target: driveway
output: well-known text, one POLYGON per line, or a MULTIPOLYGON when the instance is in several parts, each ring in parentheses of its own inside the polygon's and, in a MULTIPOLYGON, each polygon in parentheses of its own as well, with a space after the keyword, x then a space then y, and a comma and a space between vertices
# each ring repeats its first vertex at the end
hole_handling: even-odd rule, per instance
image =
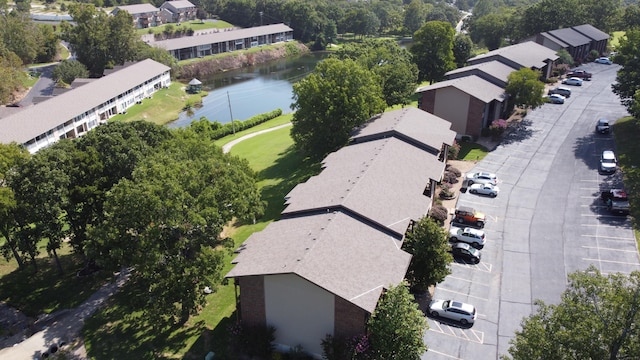
POLYGON ((585 269, 592 264, 605 273, 620 272, 627 273, 640 269, 637 247, 629 218, 609 214, 598 199, 599 191, 620 184, 620 175, 602 176, 597 170, 601 150, 615 147, 612 136, 593 133, 598 118, 607 118, 613 121, 628 114, 611 90, 619 65, 588 64, 582 67, 594 74, 593 80, 585 82, 582 87, 572 87, 572 96, 562 105, 546 104, 528 114, 514 131, 493 151, 473 168, 498 174, 501 192, 495 199, 464 193, 459 196, 458 205, 470 206, 487 213, 486 231, 488 241, 483 251, 482 263, 475 265, 452 263, 452 273, 435 290, 434 298, 450 298, 474 304, 478 311, 478 319, 472 328, 464 328, 429 318, 430 329, 424 338, 429 350, 421 359, 495 359, 506 353, 523 317, 529 316, 534 310, 533 302, 538 298, 548 303, 558 303, 562 292, 566 287, 568 273, 585 269))

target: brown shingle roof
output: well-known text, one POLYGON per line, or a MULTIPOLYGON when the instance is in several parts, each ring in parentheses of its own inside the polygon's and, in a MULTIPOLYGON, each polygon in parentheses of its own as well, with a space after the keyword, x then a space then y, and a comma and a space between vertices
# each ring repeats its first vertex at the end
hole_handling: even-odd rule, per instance
POLYGON ((589 24, 582 24, 584 25, 574 26, 573 29, 590 38, 596 41, 606 40, 610 38, 609 34, 606 33, 589 24))
POLYGON ((271 223, 262 231, 251 235, 244 243, 239 254, 234 261, 235 266, 225 277, 236 277, 258 275, 295 274, 356 305, 369 312, 373 312, 383 289, 401 282, 405 275, 412 255, 400 249, 400 241, 375 229, 340 211, 304 216, 284 219, 271 223))
POLYGON ((441 149, 443 144, 452 145, 455 139, 456 133, 450 129, 451 123, 435 115, 414 107, 408 107, 403 109, 386 112, 366 123, 354 132, 352 139, 357 140, 362 138, 395 136, 410 139, 415 142, 429 148, 438 153, 441 149))
POLYGON ((365 221, 371 221, 402 236, 405 232, 410 222, 421 218, 429 211, 431 199, 423 194, 431 179, 440 180, 445 164, 439 161, 436 156, 396 138, 392 137, 347 146, 327 156, 323 163, 325 167, 320 174, 311 178, 307 182, 297 185, 287 196, 286 207, 282 214, 292 214, 315 210, 341 208, 355 213, 365 221))
POLYGON ((449 80, 443 81, 416 89, 418 93, 448 87, 454 87, 472 96, 473 96, 486 103, 496 100, 503 101, 504 99, 504 89, 485 80, 476 75, 471 75, 449 80))
POLYGON ((150 4, 146 3, 141 3, 143 4, 138 4, 118 6, 111 13, 115 13, 119 10, 126 10, 129 14, 133 15, 146 13, 150 13, 159 12, 160 10, 154 6, 150 4))
POLYGON ((472 63, 482 59, 500 56, 510 60, 524 67, 531 68, 543 68, 546 64, 546 60, 556 60, 558 57, 555 51, 532 41, 529 41, 521 43, 503 47, 477 56, 467 60, 472 63))
POLYGON ((516 70, 511 67, 498 61, 487 61, 489 62, 480 63, 459 68, 445 73, 445 76, 468 72, 472 71, 476 69, 489 75, 497 79, 506 83, 508 79, 509 74, 516 70))
POLYGON ((41 103, 29 107, 15 114, 0 119, 0 143, 8 143, 15 142, 22 144, 74 118, 139 85, 152 78, 170 70, 167 66, 149 59, 128 66, 109 75, 88 83, 81 87, 64 93, 41 103))

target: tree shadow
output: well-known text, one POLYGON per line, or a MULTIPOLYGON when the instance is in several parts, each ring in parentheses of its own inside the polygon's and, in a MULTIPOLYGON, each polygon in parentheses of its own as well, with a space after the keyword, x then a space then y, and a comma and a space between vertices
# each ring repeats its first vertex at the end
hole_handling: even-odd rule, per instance
POLYGON ((516 121, 510 123, 509 128, 503 135, 499 143, 504 145, 522 141, 532 137, 534 131, 531 129, 532 121, 524 117, 522 120, 516 121))
POLYGON ((265 186, 261 189, 262 199, 267 202, 267 206, 265 210, 264 220, 273 220, 278 219, 285 206, 285 202, 284 198, 296 185, 305 181, 311 177, 320 173, 321 169, 321 164, 310 160, 302 155, 291 146, 281 153, 278 158, 272 166, 264 169, 258 173, 258 181, 271 180, 275 183, 265 186))
POLYGON ((38 266, 38 272, 34 272, 33 265, 27 264, 23 270, 18 269, 0 278, 0 300, 21 311, 30 317, 34 317, 76 307, 84 301, 104 283, 112 275, 106 272, 99 271, 89 276, 79 277, 75 274, 84 266, 82 261, 76 254, 58 255, 65 273, 60 276, 50 257, 36 259, 38 266))
POLYGON ((186 325, 161 325, 144 316, 141 310, 142 305, 148 301, 142 296, 140 291, 132 291, 136 285, 132 279, 120 292, 113 297, 108 306, 103 308, 86 321, 83 331, 88 358, 109 359, 165 359, 174 358, 177 349, 181 349, 188 341, 204 331, 206 327, 203 321, 186 325))
POLYGON ((216 326, 213 330, 208 328, 203 329, 201 334, 184 356, 183 359, 202 359, 210 352, 216 353, 214 359, 235 359, 229 352, 229 345, 230 337, 229 328, 236 323, 237 313, 237 309, 228 317, 223 318, 216 326))

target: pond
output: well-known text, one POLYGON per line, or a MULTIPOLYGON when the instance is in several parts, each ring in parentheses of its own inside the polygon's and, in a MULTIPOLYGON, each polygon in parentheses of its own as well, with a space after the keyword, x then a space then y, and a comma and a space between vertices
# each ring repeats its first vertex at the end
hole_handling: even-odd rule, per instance
POLYGON ((217 121, 221 123, 229 123, 232 118, 236 120, 245 120, 257 115, 275 110, 279 108, 285 113, 291 113, 291 109, 293 84, 308 75, 314 70, 317 63, 327 57, 327 53, 320 52, 308 54, 293 58, 279 60, 265 64, 229 71, 215 75, 208 79, 199 79, 203 84, 203 90, 210 92, 203 100, 202 107, 180 113, 178 120, 167 125, 171 127, 182 127, 187 126, 193 121, 204 117, 211 121, 217 121))

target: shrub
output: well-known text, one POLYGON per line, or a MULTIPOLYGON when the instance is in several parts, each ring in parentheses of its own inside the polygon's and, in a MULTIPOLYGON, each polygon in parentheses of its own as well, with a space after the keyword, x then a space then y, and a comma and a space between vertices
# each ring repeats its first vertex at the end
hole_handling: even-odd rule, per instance
POLYGON ((461 171, 455 167, 454 167, 449 164, 448 163, 445 169, 445 170, 455 174, 456 177, 461 177, 462 175, 461 171))
POLYGON ((282 109, 277 109, 268 113, 260 114, 253 117, 244 121, 235 120, 231 123, 227 123, 218 128, 211 133, 211 139, 215 140, 234 133, 240 131, 253 127, 282 115, 282 109))
POLYGON ((498 136, 504 133, 508 126, 508 122, 506 120, 502 119, 497 119, 493 121, 489 127, 490 134, 493 136, 498 136))
POLYGON ((570 67, 570 65, 568 64, 558 64, 558 65, 554 67, 552 71, 552 75, 555 77, 559 77, 567 73, 570 67))
POLYGON ((448 152, 448 154, 447 158, 452 160, 457 159, 460 151, 460 145, 457 141, 453 141, 455 142, 449 147, 448 152))
POLYGON ((439 197, 443 199, 451 199, 455 197, 455 193, 451 190, 451 184, 444 182, 440 184, 440 188, 439 197))
POLYGON ((275 327, 271 326, 244 326, 241 324, 234 324, 229 327, 228 332, 230 335, 231 349, 237 354, 244 354, 251 357, 255 356, 264 358, 268 358, 272 354, 274 347, 273 342, 275 339, 275 327))
POLYGON ((441 205, 436 205, 431 208, 431 209, 429 213, 429 216, 435 220, 440 224, 444 224, 444 223, 448 217, 448 212, 447 208, 441 205))
POLYGON ((555 77, 550 77, 545 79, 545 83, 550 84, 556 83, 558 80, 558 78, 554 76, 555 77))
POLYGON ((458 182, 458 180, 456 174, 450 171, 445 171, 443 175, 443 180, 441 180, 445 183, 454 184, 458 182))

